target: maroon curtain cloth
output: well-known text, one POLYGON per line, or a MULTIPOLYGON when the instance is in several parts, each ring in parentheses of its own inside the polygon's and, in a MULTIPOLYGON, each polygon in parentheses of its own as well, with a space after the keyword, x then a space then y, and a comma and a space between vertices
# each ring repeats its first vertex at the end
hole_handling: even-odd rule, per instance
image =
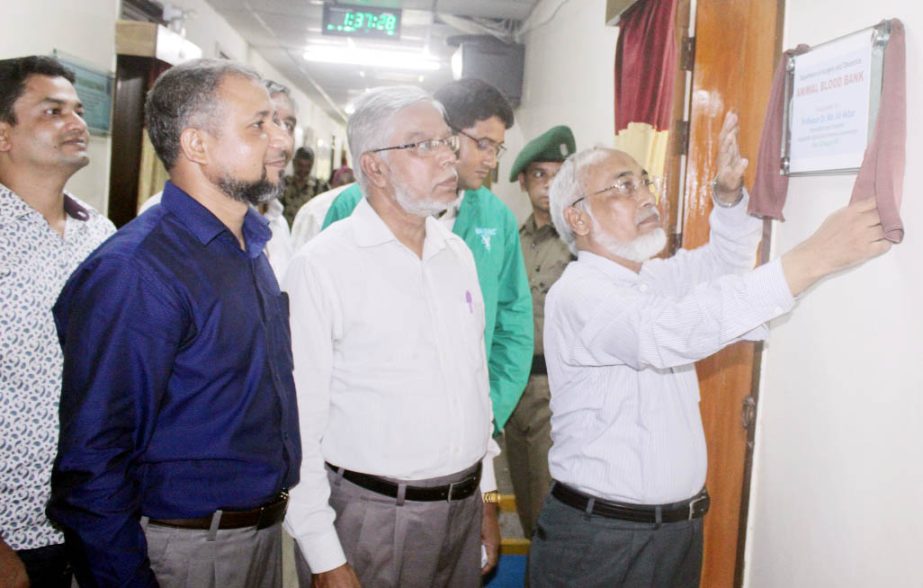
POLYGON ((852 192, 851 202, 869 198, 875 198, 886 240, 900 244, 905 233, 899 212, 902 199, 906 149, 906 86, 905 39, 904 27, 900 20, 894 18, 890 22, 890 37, 885 53, 883 69, 883 89, 878 114, 869 144, 866 149, 861 167, 852 192))
POLYGON ((638 0, 638 2, 622 14, 619 23, 620 30, 617 43, 615 61, 615 132, 625 129, 630 122, 648 123, 658 130, 670 130, 671 122, 676 54, 674 39, 674 18, 675 0, 638 0))
POLYGON ((755 183, 752 190, 748 210, 750 215, 783 221, 782 209, 787 195, 789 176, 781 174, 781 146, 783 134, 782 125, 784 107, 786 67, 790 57, 801 54, 809 50, 809 46, 803 44, 792 50, 785 51, 775 71, 768 105, 764 121, 757 162, 755 183))
MULTIPOLYGON (((852 193, 851 202, 867 198, 875 198, 886 239, 894 243, 900 243, 905 235, 899 211, 902 198, 905 163, 906 125, 906 83, 904 26, 900 20, 893 18, 890 22, 890 37, 884 56, 882 93, 879 111, 852 193)), ((787 197, 788 177, 781 174, 780 167, 785 69, 788 57, 808 51, 807 45, 800 45, 797 49, 786 52, 776 71, 760 144, 756 181, 751 194, 749 212, 755 216, 783 220, 782 211, 787 197)))

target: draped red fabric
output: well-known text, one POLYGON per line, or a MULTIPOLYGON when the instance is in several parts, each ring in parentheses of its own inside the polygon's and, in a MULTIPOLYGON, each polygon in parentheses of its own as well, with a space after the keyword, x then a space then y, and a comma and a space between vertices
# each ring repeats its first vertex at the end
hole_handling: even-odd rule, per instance
POLYGON ((890 37, 885 53, 883 68, 883 89, 875 126, 854 186, 850 202, 875 197, 885 238, 894 243, 900 243, 904 236, 904 228, 899 212, 902 199, 905 164, 906 134, 906 56, 904 26, 900 20, 894 18, 890 21, 890 37))
POLYGON ((785 94, 785 78, 787 74, 787 63, 792 56, 799 55, 806 52, 811 48, 807 45, 801 44, 795 49, 784 52, 775 72, 763 125, 763 129, 758 153, 755 182, 751 192, 748 213, 754 216, 784 221, 782 211, 787 194, 789 177, 781 173, 781 153, 783 117, 785 94))
MULTIPOLYGON (((884 55, 882 92, 878 115, 851 195, 851 202, 867 198, 875 198, 886 238, 893 243, 900 243, 905 235, 899 212, 902 198, 905 163, 906 125, 906 91, 905 36, 903 24, 899 19, 891 19, 890 23, 890 37, 884 55)), ((780 174, 780 150, 782 138, 782 110, 784 106, 784 71, 788 55, 804 53, 809 48, 801 44, 797 49, 785 53, 776 73, 765 120, 757 164, 757 177, 750 197, 749 213, 755 216, 783 220, 782 211, 787 197, 788 177, 780 174)))
POLYGON ((676 52, 674 40, 674 18, 675 0, 639 0, 620 17, 615 62, 615 119, 616 133, 632 122, 648 123, 658 130, 669 130, 671 120, 676 52))

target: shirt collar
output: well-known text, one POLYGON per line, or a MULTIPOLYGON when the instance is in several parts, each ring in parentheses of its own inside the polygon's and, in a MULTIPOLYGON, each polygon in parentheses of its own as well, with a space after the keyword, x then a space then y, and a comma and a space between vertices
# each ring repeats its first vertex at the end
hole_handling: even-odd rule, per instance
POLYGON ((282 216, 284 211, 284 207, 278 199, 279 198, 274 198, 268 202, 266 213, 263 215, 270 221, 276 220, 282 216))
MULTIPOLYGON (((165 211, 173 214, 203 245, 207 245, 225 231, 230 234, 229 229, 208 209, 170 181, 166 181, 161 204, 165 211)), ((269 222, 252 207, 248 207, 243 223, 242 232, 249 257, 256 257, 260 255, 271 236, 271 231, 268 226, 269 222)))
MULTIPOLYGON (((18 219, 33 214, 40 214, 26 202, 6 186, 0 183, 0 215, 18 219)), ((65 191, 63 203, 64 210, 67 216, 79 221, 88 221, 90 218, 90 213, 78 200, 65 191)))
MULTIPOLYGON (((398 242, 391 230, 369 204, 367 199, 363 197, 350 217, 354 225, 354 233, 357 244, 361 247, 373 247, 393 241, 398 242)), ((423 255, 423 259, 427 259, 445 246, 447 229, 434 217, 430 216, 425 219, 425 237, 423 255)))
POLYGON ((80 221, 87 221, 90 219, 90 215, 86 208, 85 208, 74 198, 66 192, 64 194, 64 211, 71 217, 80 221))
POLYGON ((553 223, 549 223, 539 228, 536 225, 535 217, 533 212, 527 219, 523 226, 523 231, 528 235, 532 235, 544 237, 551 237, 558 238, 558 233, 554 227, 553 223))
POLYGON ((639 274, 627 268, 616 262, 586 250, 582 250, 578 252, 577 259, 578 263, 585 267, 591 268, 604 274, 612 279, 622 281, 635 282, 639 280, 639 274))

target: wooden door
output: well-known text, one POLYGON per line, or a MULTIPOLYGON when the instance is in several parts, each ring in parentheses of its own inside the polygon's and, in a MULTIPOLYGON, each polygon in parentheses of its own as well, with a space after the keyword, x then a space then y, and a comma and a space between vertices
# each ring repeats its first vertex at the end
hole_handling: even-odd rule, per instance
MULTIPOLYGON (((751 162, 746 174, 746 185, 753 186, 760 136, 774 69, 780 54, 784 0, 697 0, 695 21, 695 48, 689 116, 690 137, 685 179, 684 219, 682 233, 682 247, 694 248, 708 241, 708 215, 711 209, 711 182, 714 176, 718 134, 726 111, 733 108, 740 114, 741 150, 751 162)), ((707 485, 712 497, 711 510, 705 520, 705 548, 701 586, 707 588, 719 588, 740 585, 749 483, 749 462, 752 451, 752 431, 742 425, 742 409, 749 396, 755 402, 758 382, 758 347, 751 343, 739 343, 697 364, 702 398, 701 407, 708 447, 709 464, 707 485)))

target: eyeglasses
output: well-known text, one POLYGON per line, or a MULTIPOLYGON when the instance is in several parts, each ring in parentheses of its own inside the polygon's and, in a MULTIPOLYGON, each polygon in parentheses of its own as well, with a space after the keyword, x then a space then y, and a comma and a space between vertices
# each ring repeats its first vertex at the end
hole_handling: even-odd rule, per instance
POLYGON ((412 150, 415 155, 422 157, 433 155, 440 147, 446 147, 454 153, 458 151, 460 142, 458 136, 453 134, 441 139, 432 139, 411 143, 369 150, 370 153, 376 153, 389 150, 412 150))
POLYGON ((475 142, 479 150, 485 152, 490 152, 493 157, 498 160, 501 158, 506 149, 503 143, 498 143, 488 138, 481 138, 479 139, 463 131, 459 130, 457 132, 475 142))
POLYGON ((592 192, 581 196, 572 202, 570 206, 574 206, 581 201, 591 196, 614 190, 620 198, 636 197, 640 192, 642 187, 653 194, 659 194, 662 184, 662 178, 656 177, 648 177, 638 178, 633 176, 629 176, 621 179, 614 184, 597 191, 592 192))

